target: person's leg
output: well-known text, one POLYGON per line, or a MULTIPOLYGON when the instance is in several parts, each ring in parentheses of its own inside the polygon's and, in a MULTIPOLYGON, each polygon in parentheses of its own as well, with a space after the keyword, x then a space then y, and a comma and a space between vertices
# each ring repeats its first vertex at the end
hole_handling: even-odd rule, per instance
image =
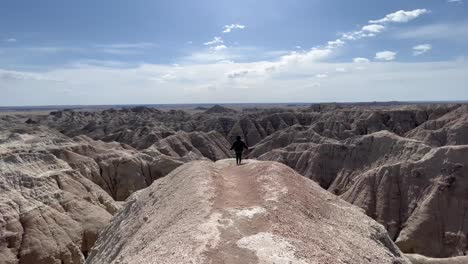
POLYGON ((239 152, 239 165, 241 165, 242 161, 242 152, 239 152))
POLYGON ((236 152, 236 165, 239 165, 240 163, 240 156, 238 152, 236 152))

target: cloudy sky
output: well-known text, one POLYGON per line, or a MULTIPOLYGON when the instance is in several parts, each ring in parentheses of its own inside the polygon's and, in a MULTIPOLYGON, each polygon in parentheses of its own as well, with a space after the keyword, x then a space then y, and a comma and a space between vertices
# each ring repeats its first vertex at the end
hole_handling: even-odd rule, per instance
POLYGON ((0 5, 0 105, 135 104, 168 103, 301 102, 383 101, 398 100, 468 100, 468 1, 458 0, 267 0, 202 0, 198 1, 102 0, 63 1, 59 0, 3 0, 0 5))

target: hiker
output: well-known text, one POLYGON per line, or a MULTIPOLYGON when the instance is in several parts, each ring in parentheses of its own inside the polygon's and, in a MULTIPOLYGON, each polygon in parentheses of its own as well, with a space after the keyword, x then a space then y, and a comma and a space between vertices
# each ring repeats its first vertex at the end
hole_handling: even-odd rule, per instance
POLYGON ((234 150, 236 154, 236 163, 237 165, 241 165, 242 155, 243 150, 246 149, 247 151, 248 147, 243 141, 242 141, 240 136, 237 136, 236 139, 231 148, 231 150, 234 150))

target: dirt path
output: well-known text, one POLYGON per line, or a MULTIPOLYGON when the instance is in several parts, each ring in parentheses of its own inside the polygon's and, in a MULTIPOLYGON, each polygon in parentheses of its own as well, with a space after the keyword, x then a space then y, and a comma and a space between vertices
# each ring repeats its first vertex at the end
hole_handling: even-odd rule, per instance
POLYGON ((248 163, 238 166, 234 164, 222 169, 221 177, 216 179, 215 181, 219 188, 215 203, 216 208, 223 209, 231 209, 234 207, 251 207, 257 205, 261 199, 255 175, 249 172, 248 167, 248 163))
POLYGON ((207 253, 208 258, 214 263, 238 264, 253 263, 258 263, 258 259, 255 253, 248 249, 242 248, 237 245, 238 241, 245 237, 251 236, 261 232, 265 232, 269 230, 269 225, 266 216, 267 209, 263 207, 263 200, 261 194, 261 187, 252 168, 249 164, 256 161, 251 160, 245 160, 243 165, 237 166, 234 161, 230 165, 223 164, 220 169, 220 174, 215 180, 217 192, 214 202, 213 214, 219 213, 221 215, 218 221, 218 228, 220 231, 220 242, 215 249, 211 250, 207 253))

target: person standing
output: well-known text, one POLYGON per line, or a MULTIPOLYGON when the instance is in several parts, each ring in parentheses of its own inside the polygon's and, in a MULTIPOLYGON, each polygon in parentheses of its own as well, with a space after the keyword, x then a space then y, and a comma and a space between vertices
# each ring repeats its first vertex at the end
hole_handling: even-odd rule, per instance
POLYGON ((248 147, 243 141, 242 141, 240 136, 238 136, 237 135, 236 140, 232 145, 231 150, 234 150, 236 155, 236 163, 237 165, 241 165, 242 158, 242 154, 245 148, 247 151, 248 147))

